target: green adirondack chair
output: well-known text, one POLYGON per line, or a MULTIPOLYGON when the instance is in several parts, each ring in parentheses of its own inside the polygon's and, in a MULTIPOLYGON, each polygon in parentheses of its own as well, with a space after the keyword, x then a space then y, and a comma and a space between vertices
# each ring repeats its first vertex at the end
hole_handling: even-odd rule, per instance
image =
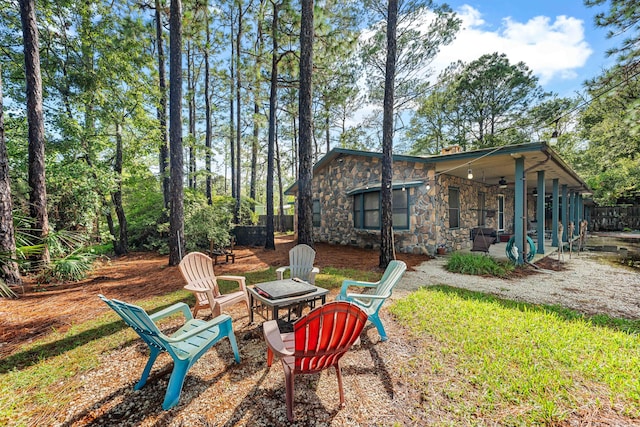
POLYGON ((401 278, 406 270, 406 264, 402 261, 392 260, 388 265, 381 279, 376 282, 368 282, 349 280, 344 280, 339 295, 335 298, 338 300, 348 301, 356 304, 366 312, 369 320, 375 325, 381 337, 381 341, 385 341, 388 339, 382 323, 379 317, 379 312, 380 308, 386 299, 391 296, 393 288, 401 278), (348 293, 348 288, 351 286, 367 288, 367 293, 348 293))
POLYGON ((134 388, 138 390, 144 386, 157 357, 162 351, 167 351, 175 362, 162 406, 163 410, 168 410, 178 403, 186 374, 191 366, 211 347, 223 338, 228 337, 233 351, 236 363, 241 362, 230 316, 223 314, 209 321, 194 319, 188 305, 180 302, 156 313, 149 315, 140 307, 114 299, 109 300, 102 295, 98 296, 123 318, 125 322, 137 332, 150 349, 150 356, 139 381, 134 388), (181 311, 187 321, 178 330, 169 336, 161 332, 153 322, 181 311))

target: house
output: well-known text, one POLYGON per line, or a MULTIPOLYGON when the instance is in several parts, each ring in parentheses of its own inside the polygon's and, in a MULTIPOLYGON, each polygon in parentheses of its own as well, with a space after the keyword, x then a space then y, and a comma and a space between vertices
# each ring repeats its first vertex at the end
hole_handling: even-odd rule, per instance
MULTIPOLYGON (((537 231, 536 252, 545 253, 544 233, 552 237, 552 245, 558 246, 558 222, 562 221, 565 230, 561 241, 567 241, 566 232, 570 221, 577 224, 588 215, 584 197, 590 194, 588 186, 561 158, 547 143, 529 143, 462 152, 457 146, 445 149, 441 155, 425 156, 393 155, 393 226, 395 247, 398 252, 433 254, 438 246, 444 246, 450 251, 471 247, 471 231, 478 227, 494 229, 498 235, 515 236, 515 246, 524 247, 529 230, 537 231)), ((314 165, 312 185, 314 241, 371 248, 378 248, 380 239, 380 199, 381 153, 334 148, 314 165)), ((285 191, 294 196, 297 192, 297 182, 285 191)))

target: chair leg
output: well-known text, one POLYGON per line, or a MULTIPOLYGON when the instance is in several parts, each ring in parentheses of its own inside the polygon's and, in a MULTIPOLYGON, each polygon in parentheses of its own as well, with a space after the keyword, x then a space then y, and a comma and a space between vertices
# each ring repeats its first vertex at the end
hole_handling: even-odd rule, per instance
POLYGON ((134 388, 135 390, 139 390, 141 388, 145 385, 149 375, 152 367, 158 355, 162 350, 153 347, 149 347, 150 349, 150 353, 148 361, 144 369, 140 379, 134 388))
POLYGON ((189 366, 189 360, 179 361, 174 360, 174 367, 170 378, 162 407, 165 410, 170 409, 178 403, 184 382, 189 366))
POLYGON ((386 341, 388 338, 382 323, 377 313, 374 314, 370 316, 369 315, 369 320, 375 325, 380 335, 381 339, 381 341, 386 341))
POLYGON ((338 382, 339 394, 340 402, 340 406, 344 406, 345 402, 343 387, 343 383, 342 379, 341 370, 339 364, 336 364, 335 367, 338 382))
POLYGON ((285 368, 284 370, 285 374, 286 403, 287 409, 287 417, 290 422, 294 421, 293 411, 294 403, 294 372, 285 368))

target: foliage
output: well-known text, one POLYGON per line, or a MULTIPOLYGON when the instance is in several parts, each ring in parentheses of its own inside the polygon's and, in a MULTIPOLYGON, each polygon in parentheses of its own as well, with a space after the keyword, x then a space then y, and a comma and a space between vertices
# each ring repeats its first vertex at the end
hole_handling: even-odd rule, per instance
POLYGON ((41 275, 40 279, 45 282, 62 281, 78 281, 84 279, 88 272, 92 270, 96 257, 93 253, 77 251, 60 258, 53 258, 50 263, 41 275))
MULTIPOLYGON (((610 28, 607 34, 608 38, 616 37, 626 33, 627 37, 623 40, 621 45, 612 49, 607 53, 610 55, 619 54, 618 60, 622 63, 633 63, 640 55, 640 10, 635 0, 611 0, 609 12, 597 12, 594 21, 598 27, 610 28)), ((585 6, 590 7, 599 6, 608 3, 610 3, 606 0, 584 0, 585 6)))
POLYGON ((504 301, 488 295, 440 286, 435 288, 424 288, 391 306, 391 312, 409 328, 415 339, 427 339, 433 343, 408 361, 408 368, 416 363, 427 367, 426 376, 415 376, 414 386, 430 400, 446 395, 446 404, 458 419, 475 419, 480 413, 486 424, 507 425, 557 425, 566 421, 567 414, 579 411, 583 405, 591 407, 604 400, 621 409, 626 416, 637 417, 640 413, 639 401, 640 385, 636 380, 640 365, 638 357, 620 357, 621 354, 637 354, 639 350, 637 336, 639 323, 625 322, 631 328, 629 333, 603 326, 601 318, 593 321, 569 310, 559 311, 551 307, 504 301), (450 381, 434 382, 432 377, 444 369, 449 373, 450 381))
MULTIPOLYGON (((576 169, 586 177, 589 184, 594 191, 594 198, 599 204, 610 205, 622 201, 626 197, 632 198, 640 195, 640 127, 635 119, 640 101, 640 82, 637 78, 629 80, 619 69, 614 68, 588 84, 593 99, 580 117, 581 136, 588 142, 580 162, 576 162, 576 169)), ((640 64, 636 68, 636 73, 640 73, 640 64)))
POLYGON ((487 275, 499 277, 508 277, 510 273, 514 271, 514 266, 509 262, 500 263, 488 256, 473 254, 465 254, 458 252, 454 252, 448 259, 444 267, 451 272, 472 275, 487 275))
POLYGON ((129 241, 130 247, 134 249, 141 249, 156 250, 162 253, 167 253, 167 239, 168 221, 164 206, 163 196, 158 181, 151 175, 145 177, 140 175, 136 180, 128 180, 128 191, 124 195, 124 203, 127 214, 129 241))
POLYGON ((233 217, 233 208, 235 205, 235 201, 232 197, 218 196, 212 198, 212 205, 208 205, 206 199, 202 194, 189 190, 185 191, 185 223, 184 227, 185 245, 187 251, 208 251, 211 241, 215 247, 222 248, 229 246, 231 225, 233 217))

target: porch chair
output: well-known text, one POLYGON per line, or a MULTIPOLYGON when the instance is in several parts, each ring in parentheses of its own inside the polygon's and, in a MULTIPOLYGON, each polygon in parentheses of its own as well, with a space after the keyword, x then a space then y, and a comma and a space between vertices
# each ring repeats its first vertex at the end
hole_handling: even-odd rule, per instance
POLYGON ((196 299, 196 303, 193 309, 193 317, 197 316, 197 312, 203 309, 211 309, 213 318, 220 315, 223 308, 234 304, 243 302, 246 305, 248 313, 250 313, 249 299, 246 287, 246 279, 242 276, 232 276, 228 275, 220 276, 216 276, 214 270, 214 264, 211 258, 200 252, 191 252, 185 256, 179 264, 179 268, 187 284, 184 288, 194 293, 196 299), (234 281, 238 283, 240 290, 226 294, 221 294, 219 290, 217 279, 224 280, 234 281))
POLYGON ((340 360, 358 338, 366 323, 367 314, 356 305, 342 301, 334 301, 314 309, 294 323, 294 332, 281 334, 276 320, 267 321, 262 326, 267 347, 267 367, 272 365, 274 354, 278 355, 281 359, 285 376, 285 382, 287 413, 288 420, 293 423, 294 391, 294 379, 296 374, 304 374, 315 373, 332 366, 336 369, 341 407, 345 403, 341 370, 339 364, 340 360))
POLYGON ((379 311, 385 300, 391 296, 394 287, 402 277, 407 267, 403 261, 396 260, 392 260, 388 265, 381 279, 376 282, 368 282, 349 280, 344 280, 340 292, 336 298, 339 301, 348 301, 356 304, 365 311, 368 316, 368 320, 372 322, 376 327, 381 337, 381 341, 385 341, 388 339, 383 325, 379 317, 379 311), (369 291, 368 293, 347 293, 350 286, 362 287, 369 291))
POLYGON ((157 357, 161 352, 166 351, 172 357, 174 364, 162 406, 163 410, 168 410, 178 403, 186 375, 191 366, 211 347, 223 338, 228 338, 233 352, 236 363, 241 362, 230 316, 226 315, 221 315, 209 321, 205 321, 193 318, 188 306, 183 303, 177 303, 156 313, 149 315, 140 307, 114 299, 109 300, 102 295, 98 296, 117 313, 130 327, 134 329, 150 349, 149 359, 143 371, 141 378, 133 389, 138 390, 145 385, 153 365, 157 357), (169 336, 160 331, 154 322, 181 311, 186 321, 178 330, 169 336))
POLYGON ((311 284, 315 284, 315 276, 319 273, 319 269, 313 265, 315 259, 316 251, 306 244, 298 244, 289 251, 289 265, 287 266, 280 267, 276 270, 277 280, 283 280, 286 270, 290 270, 291 278, 296 277, 306 281, 311 284))

